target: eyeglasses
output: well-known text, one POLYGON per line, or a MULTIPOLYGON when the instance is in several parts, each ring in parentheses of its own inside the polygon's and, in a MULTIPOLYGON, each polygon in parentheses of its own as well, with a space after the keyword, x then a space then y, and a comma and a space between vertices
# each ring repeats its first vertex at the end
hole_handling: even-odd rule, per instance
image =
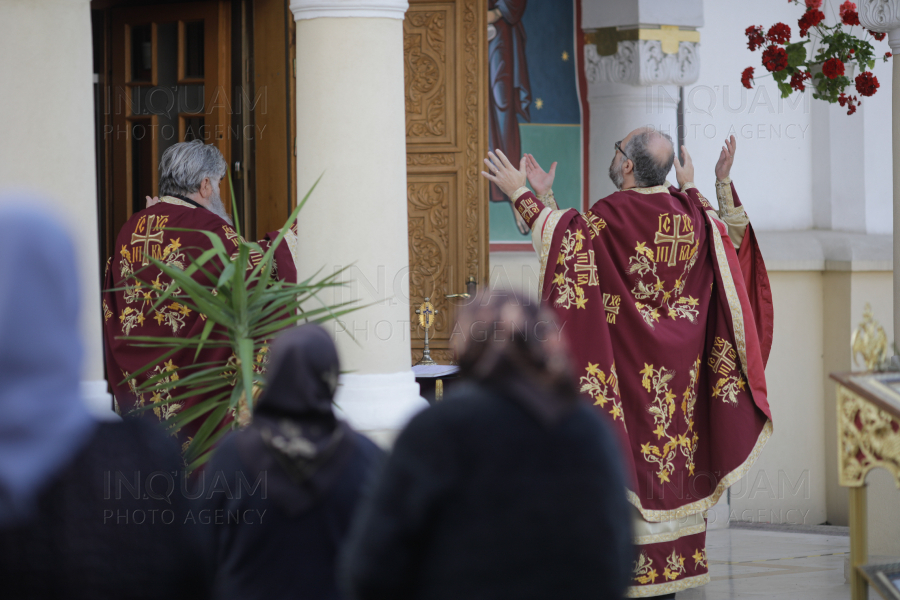
POLYGON ((616 150, 622 153, 626 160, 631 160, 629 156, 623 151, 620 144, 625 140, 621 140, 623 141, 619 141, 615 142, 614 147, 615 145, 616 150))

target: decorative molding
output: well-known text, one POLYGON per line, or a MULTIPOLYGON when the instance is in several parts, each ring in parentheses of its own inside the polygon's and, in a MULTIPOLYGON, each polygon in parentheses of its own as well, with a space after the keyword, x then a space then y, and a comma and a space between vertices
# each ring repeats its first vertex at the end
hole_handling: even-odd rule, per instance
POLYGON ((680 42, 678 54, 668 54, 663 51, 661 42, 657 40, 618 41, 618 53, 608 56, 601 56, 593 44, 585 44, 585 65, 586 77, 589 84, 617 83, 637 86, 656 85, 688 85, 698 81, 700 65, 697 42, 680 42))
POLYGON ((858 0, 858 11, 860 23, 869 30, 889 33, 889 44, 893 52, 900 52, 900 0, 858 0))
POLYGON ((295 20, 304 20, 318 18, 387 18, 403 20, 408 7, 408 0, 291 0, 290 8, 294 15, 295 20))
POLYGON ((840 384, 837 389, 839 461, 838 469, 840 485, 846 487, 859 487, 864 485, 867 472, 876 467, 881 467, 887 470, 894 476, 896 483, 900 488, 900 423, 883 410, 840 384))
POLYGON ((443 141, 448 143, 452 141, 447 130, 448 112, 455 108, 447 103, 447 79, 450 68, 446 39, 448 22, 448 9, 429 11, 411 11, 404 21, 404 78, 406 82, 406 133, 408 143, 443 141))
MULTIPOLYGON (((477 0, 465 0, 463 17, 465 85, 465 142, 466 146, 465 175, 465 235, 466 242, 465 257, 466 275, 477 279, 488 274, 484 272, 484 265, 479 264, 479 224, 486 215, 482 215, 479 207, 482 199, 479 193, 480 185, 484 190, 480 174, 481 162, 485 153, 478 145, 483 125, 487 125, 486 119, 482 124, 480 117, 479 78, 484 76, 484 69, 488 61, 479 53, 479 44, 484 37, 475 11, 483 9, 483 5, 477 0), (482 64, 478 65, 480 55, 482 64)), ((488 236, 486 229, 481 235, 488 236)))
POLYGON ((447 267, 451 263, 449 240, 450 221, 449 202, 451 195, 451 181, 446 176, 437 181, 410 181, 407 185, 408 231, 410 266, 409 272, 411 305, 410 322, 414 340, 422 333, 412 312, 415 306, 427 296, 439 311, 435 319, 434 336, 449 335, 449 307, 445 295, 450 294, 447 267))
POLYGON ((456 164, 455 159, 455 154, 451 153, 409 153, 407 156, 407 166, 453 166, 456 164))

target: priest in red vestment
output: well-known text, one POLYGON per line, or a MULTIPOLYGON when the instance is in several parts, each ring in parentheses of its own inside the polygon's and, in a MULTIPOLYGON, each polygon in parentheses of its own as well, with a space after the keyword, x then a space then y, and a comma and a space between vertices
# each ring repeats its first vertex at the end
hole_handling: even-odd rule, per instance
POLYGON ((609 174, 619 190, 595 203, 588 211, 558 210, 551 191, 552 178, 529 156, 523 157, 517 170, 501 152, 489 154, 487 177, 512 197, 519 212, 532 229, 532 241, 540 259, 542 301, 556 310, 569 342, 581 391, 613 425, 621 438, 629 481, 627 495, 632 505, 636 555, 628 597, 664 597, 709 582, 705 513, 753 464, 773 430, 764 373, 772 337, 772 300, 766 270, 748 218, 729 177, 735 149, 735 138, 726 141, 716 168, 718 212, 694 186, 691 159, 683 147, 684 166, 678 163, 670 137, 647 128, 634 131, 617 143, 609 174), (674 163, 680 188, 668 186, 664 179, 674 163), (537 195, 525 188, 526 175, 537 195))
MULTIPOLYGON (((161 356, 165 349, 141 347, 130 342, 128 336, 191 337, 202 332, 206 317, 172 299, 153 310, 153 305, 172 281, 146 258, 151 257, 182 269, 194 258, 212 247, 212 242, 202 231, 215 232, 226 247, 237 251, 240 240, 224 208, 219 189, 227 168, 224 158, 215 146, 196 141, 174 144, 165 151, 160 162, 160 200, 148 200, 148 208, 133 215, 118 234, 115 247, 118 252, 107 261, 102 302, 107 378, 113 390, 117 412, 123 413, 179 395, 178 387, 165 394, 138 393, 136 388, 153 375, 167 373, 166 377, 177 380, 180 368, 195 364, 228 361, 232 355, 231 348, 205 347, 195 359, 195 349, 184 349, 168 357, 148 374, 123 383, 127 377, 161 356), (174 231, 175 227, 192 231, 174 231)), ((291 228, 275 252, 276 277, 296 283, 296 230, 291 228)), ((206 397, 199 396, 188 401, 165 404, 142 413, 163 422, 206 397)), ((203 421, 202 417, 187 424, 177 435, 181 443, 188 443, 203 421)), ((278 235, 277 230, 258 243, 265 252, 278 235)), ((201 271, 193 277, 204 286, 215 285, 201 271)), ((251 252, 251 262, 261 260, 261 255, 251 252)), ((236 414, 239 421, 250 415, 236 414)))

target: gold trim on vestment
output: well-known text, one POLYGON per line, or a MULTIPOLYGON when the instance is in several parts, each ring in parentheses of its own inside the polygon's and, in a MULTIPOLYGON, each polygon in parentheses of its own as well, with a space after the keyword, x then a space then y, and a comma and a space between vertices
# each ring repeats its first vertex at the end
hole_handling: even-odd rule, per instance
POLYGON ((538 283, 539 293, 542 296, 544 292, 543 287, 549 253, 555 229, 560 219, 565 212, 561 210, 550 211, 544 222, 542 234, 540 255, 539 260, 540 264, 539 279, 538 283))
POLYGON ((537 199, 543 203, 544 205, 552 210, 559 210, 558 204, 553 193, 552 189, 545 194, 541 194, 537 195, 537 199))
POLYGON ((290 227, 284 234, 284 242, 286 242, 291 254, 295 267, 297 273, 299 274, 300 270, 299 268, 298 237, 290 227))
POLYGON ((704 519, 703 523, 689 527, 683 528, 673 532, 668 532, 659 534, 639 536, 634 536, 633 541, 634 545, 644 545, 674 541, 684 537, 701 533, 706 531, 707 527, 704 519))
POLYGON ((169 196, 165 196, 160 198, 160 202, 168 204, 176 205, 186 207, 193 209, 197 207, 178 198, 169 196))
POLYGON ((685 192, 689 189, 693 188, 696 189, 696 187, 695 183, 691 181, 692 182, 686 182, 681 186, 680 191, 685 192))
POLYGON ((716 193, 720 211, 730 214, 735 212, 735 208, 733 196, 731 188, 731 181, 730 177, 727 177, 723 180, 717 180, 715 184, 716 193))
POLYGON ((510 198, 513 204, 518 201, 519 198, 526 193, 531 192, 529 188, 522 186, 514 191, 510 198))
POLYGON ((632 191, 643 194, 669 193, 668 185, 660 185, 661 186, 631 188, 621 191, 632 191))
POLYGON ((712 494, 705 498, 672 510, 660 510, 644 509, 641 505, 639 497, 632 490, 626 489, 626 495, 630 503, 638 509, 645 520, 653 522, 659 522, 682 518, 713 507, 718 501, 727 488, 734 484, 747 473, 758 457, 773 431, 773 425, 771 419, 767 421, 761 432, 753 449, 744 462, 737 468, 728 474, 720 481, 712 494))
POLYGON ((630 586, 627 591, 625 597, 632 598, 637 598, 657 596, 674 593, 688 589, 708 584, 710 580, 709 572, 701 575, 686 578, 666 583, 652 585, 638 586, 630 586))
POLYGON ((742 370, 749 380, 748 363, 746 352, 746 342, 742 309, 740 301, 732 275, 727 255, 725 252, 721 234, 714 221, 710 220, 717 259, 732 317, 736 345, 741 361, 742 370))

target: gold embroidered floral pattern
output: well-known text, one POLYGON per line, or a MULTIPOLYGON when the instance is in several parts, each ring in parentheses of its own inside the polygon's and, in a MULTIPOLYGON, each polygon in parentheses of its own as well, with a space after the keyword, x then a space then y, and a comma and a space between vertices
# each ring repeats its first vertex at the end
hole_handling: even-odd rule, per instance
MULTIPOLYGON (((120 275, 124 284, 123 298, 127 306, 123 308, 119 316, 123 333, 128 336, 132 329, 143 325, 150 317, 145 313, 164 291, 164 285, 161 280, 163 276, 161 272, 157 272, 157 276, 145 290, 144 283, 136 277, 132 263, 132 253, 124 245, 121 250, 120 275)), ((175 302, 157 308, 153 317, 159 326, 165 324, 171 327, 174 334, 184 326, 184 319, 191 311, 180 303, 175 302)), ((180 238, 174 238, 169 243, 158 257, 168 265, 183 270, 186 265, 186 258, 180 250, 180 238)), ((181 294, 182 290, 170 283, 169 288, 174 296, 181 294)), ((109 307, 104 306, 104 316, 109 307)))
POLYGON ((646 554, 645 552, 641 552, 639 558, 635 561, 633 571, 634 577, 634 581, 642 585, 650 584, 654 583, 659 574, 652 568, 653 562, 646 554))
MULTIPOLYGON (((173 387, 162 391, 157 390, 153 392, 150 399, 153 406, 152 411, 161 422, 169 419, 176 415, 184 406, 180 403, 172 401, 174 397, 172 394, 178 387, 173 387)), ((167 374, 159 379, 156 383, 160 384, 174 382, 179 380, 179 376, 177 373, 178 366, 174 365, 172 360, 157 366, 150 374, 148 378, 152 378, 160 375, 167 374)), ((173 430, 172 435, 178 434, 173 430)))
POLYGON ((738 394, 746 389, 746 382, 742 375, 737 369, 737 354, 731 343, 720 337, 716 336, 713 347, 712 354, 709 358, 707 364, 718 378, 712 389, 712 394, 725 402, 736 406, 738 402, 738 394))
POLYGON ((580 230, 567 231, 562 241, 558 261, 563 270, 555 274, 553 282, 557 287, 559 295, 555 302, 555 306, 568 309, 574 304, 578 309, 585 309, 587 301, 582 285, 595 286, 599 285, 593 250, 583 251, 585 236, 580 230))
POLYGON ((708 568, 708 564, 707 560, 706 549, 702 548, 703 549, 697 549, 692 557, 695 562, 694 568, 696 569, 699 567, 708 568))
POLYGON ((656 428, 653 432, 657 437, 657 441, 665 439, 662 448, 649 442, 641 444, 641 452, 646 461, 658 466, 657 476, 660 482, 668 482, 675 469, 674 460, 678 451, 687 458, 686 465, 691 476, 695 472, 694 458, 698 437, 693 430, 693 413, 696 402, 696 390, 699 373, 699 357, 691 371, 691 380, 683 395, 682 409, 687 427, 683 435, 672 430, 673 420, 676 409, 675 396, 668 383, 675 377, 675 372, 662 367, 655 369, 653 365, 645 364, 644 369, 640 371, 644 388, 655 396, 648 410, 653 417, 656 428))
POLYGON ((580 392, 588 394, 601 408, 605 408, 607 403, 611 405, 609 411, 614 421, 618 419, 625 423, 619 395, 618 381, 614 363, 611 367, 609 375, 600 369, 598 364, 589 363, 586 369, 587 374, 581 377, 579 382, 581 385, 580 392))
POLYGON ((104 318, 104 322, 107 322, 113 315, 113 313, 109 307, 106 301, 107 300, 103 300, 102 305, 104 318))
POLYGON ((685 558, 677 554, 674 549, 672 553, 667 559, 667 565, 663 572, 663 577, 670 581, 677 579, 680 575, 684 575, 686 571, 684 566, 685 558))
POLYGON ((635 248, 636 254, 629 258, 628 274, 637 275, 632 293, 636 301, 635 305, 645 322, 652 327, 659 321, 660 311, 664 310, 671 319, 686 318, 692 323, 697 323, 699 300, 691 296, 682 296, 687 276, 696 261, 699 244, 695 242, 692 246, 685 246, 684 258, 686 262, 681 275, 675 282, 671 289, 666 290, 666 282, 657 275, 657 260, 653 250, 647 246, 645 242, 638 242, 635 248))

